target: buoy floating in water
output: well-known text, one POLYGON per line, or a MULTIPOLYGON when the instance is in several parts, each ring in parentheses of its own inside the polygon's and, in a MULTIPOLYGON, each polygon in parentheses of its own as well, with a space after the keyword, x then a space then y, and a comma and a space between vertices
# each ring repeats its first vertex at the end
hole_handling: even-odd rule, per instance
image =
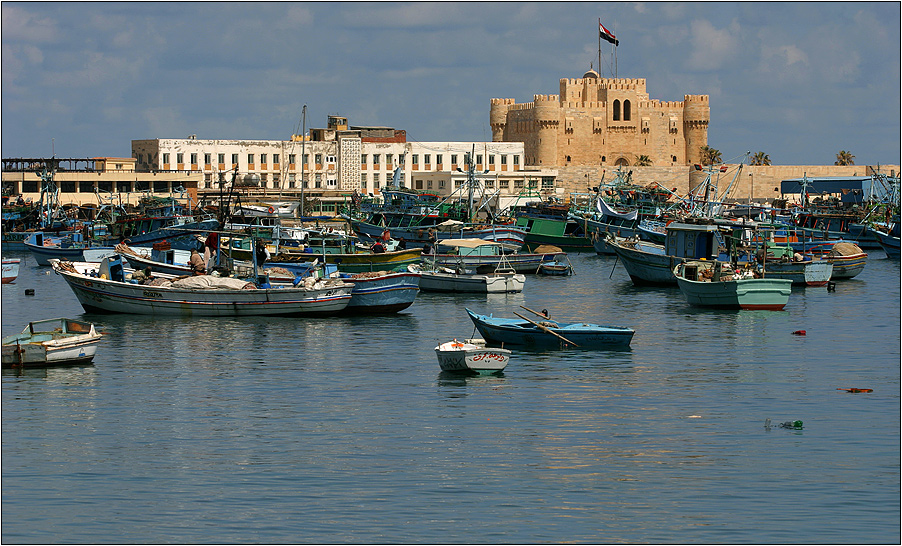
POLYGON ((873 389, 865 388, 837 388, 837 390, 842 390, 851 393, 868 393, 873 392, 873 389))
POLYGON ((792 332, 792 335, 805 336, 806 334, 806 330, 798 330, 792 332))

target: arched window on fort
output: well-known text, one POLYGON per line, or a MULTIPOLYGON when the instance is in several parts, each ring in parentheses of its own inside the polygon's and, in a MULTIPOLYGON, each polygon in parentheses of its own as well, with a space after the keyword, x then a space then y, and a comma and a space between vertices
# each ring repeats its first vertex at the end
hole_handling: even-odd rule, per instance
POLYGON ((620 102, 619 100, 615 100, 613 104, 613 121, 620 121, 620 102))
POLYGON ((631 104, 629 100, 624 100, 623 107, 623 117, 624 121, 630 121, 631 117, 631 104))
POLYGON ((625 158, 621 157, 615 162, 615 166, 629 166, 629 161, 625 158))

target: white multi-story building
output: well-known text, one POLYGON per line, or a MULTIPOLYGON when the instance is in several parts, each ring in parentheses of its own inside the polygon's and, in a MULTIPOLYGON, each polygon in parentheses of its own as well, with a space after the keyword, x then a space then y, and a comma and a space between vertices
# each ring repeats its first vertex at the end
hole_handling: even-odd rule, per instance
POLYGON ((406 142, 406 132, 382 127, 348 127, 346 118, 330 116, 328 129, 312 129, 308 137, 295 136, 286 141, 200 140, 193 136, 186 139, 132 140, 132 152, 138 171, 186 171, 204 173, 198 188, 199 194, 212 195, 220 190, 221 183, 247 187, 250 191, 268 196, 294 197, 301 192, 303 172, 305 195, 318 198, 325 213, 336 211, 334 204, 344 201, 355 190, 364 194, 378 195, 381 188, 392 185, 394 171, 400 167, 400 184, 405 187, 446 196, 466 185, 467 154, 472 154, 479 179, 489 193, 498 193, 500 204, 505 205, 529 190, 554 193, 557 171, 550 168, 526 169, 522 142, 406 142))

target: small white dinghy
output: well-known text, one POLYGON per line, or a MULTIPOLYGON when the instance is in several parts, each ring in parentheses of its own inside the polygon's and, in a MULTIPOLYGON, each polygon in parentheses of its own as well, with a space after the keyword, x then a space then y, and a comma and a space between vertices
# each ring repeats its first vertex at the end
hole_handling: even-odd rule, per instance
POLYGON ((463 342, 455 340, 438 345, 435 350, 442 371, 461 372, 474 372, 482 374, 488 374, 500 372, 507 366, 511 354, 510 350, 499 348, 487 348, 484 339, 468 339, 463 342))
POLYGON ((58 318, 30 322, 22 333, 4 337, 2 341, 2 368, 27 367, 39 367, 86 364, 92 361, 102 335, 96 331, 92 323, 63 318, 58 318))

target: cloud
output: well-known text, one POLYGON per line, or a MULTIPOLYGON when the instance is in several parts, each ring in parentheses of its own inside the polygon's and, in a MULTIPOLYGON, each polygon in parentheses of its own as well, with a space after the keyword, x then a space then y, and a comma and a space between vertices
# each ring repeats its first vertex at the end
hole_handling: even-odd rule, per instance
POLYGON ((31 43, 47 43, 57 41, 59 33, 58 26, 53 18, 40 16, 4 1, 2 8, 2 37, 4 44, 16 41, 31 43))
POLYGON ((710 71, 727 68, 729 64, 735 61, 736 56, 740 49, 740 41, 738 37, 740 26, 735 19, 726 29, 716 29, 713 24, 706 20, 695 20, 691 25, 690 39, 692 47, 687 64, 688 68, 693 70, 710 71))

